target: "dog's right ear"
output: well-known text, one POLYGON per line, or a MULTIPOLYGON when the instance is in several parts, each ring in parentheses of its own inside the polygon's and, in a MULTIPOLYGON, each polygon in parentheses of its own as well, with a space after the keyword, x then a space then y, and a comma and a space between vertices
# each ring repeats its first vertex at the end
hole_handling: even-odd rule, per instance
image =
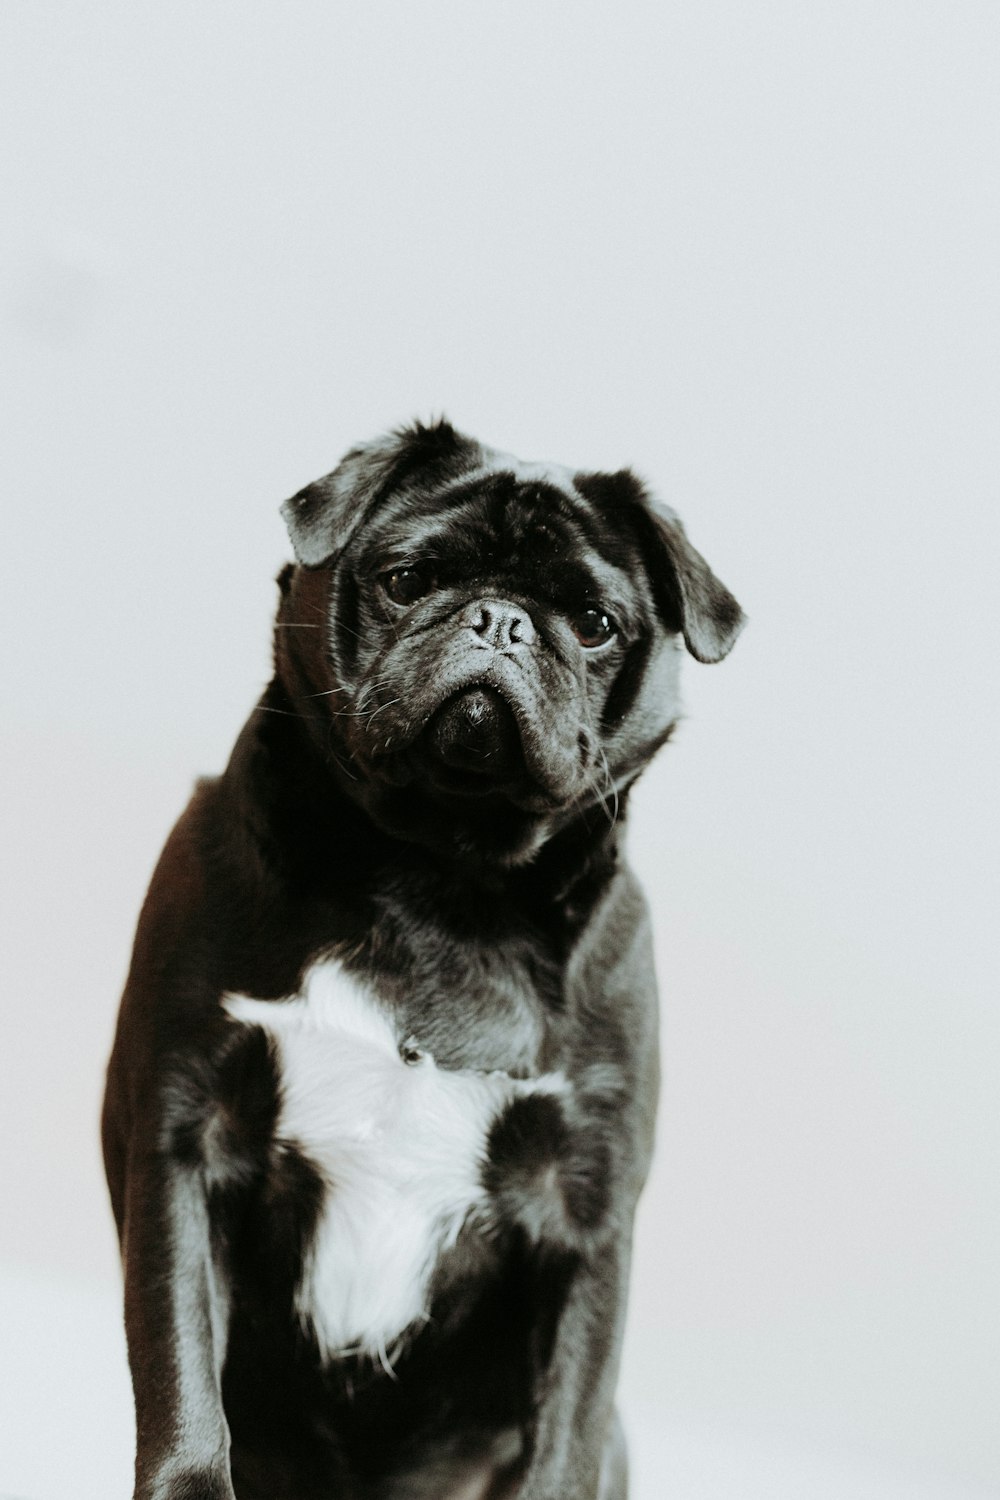
POLYGON ((331 473, 307 486, 280 506, 298 563, 306 567, 318 567, 342 552, 362 521, 383 496, 428 464, 473 460, 479 446, 457 432, 443 419, 426 426, 418 422, 378 437, 350 450, 331 473))

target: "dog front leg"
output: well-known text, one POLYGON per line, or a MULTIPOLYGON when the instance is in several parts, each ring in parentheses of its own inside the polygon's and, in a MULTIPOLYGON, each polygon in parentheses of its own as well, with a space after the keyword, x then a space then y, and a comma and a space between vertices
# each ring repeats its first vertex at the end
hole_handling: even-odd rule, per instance
POLYGON ((531 1455, 518 1500, 625 1500, 626 1470, 622 1437, 614 1406, 628 1279, 629 1235, 607 1240, 576 1268, 557 1323, 551 1355, 540 1377, 531 1455))
POLYGON ((234 1500, 229 1465, 229 1435, 219 1387, 228 1327, 228 1304, 213 1252, 204 1176, 195 1165, 181 1164, 157 1153, 132 1163, 127 1185, 123 1246, 125 1274, 125 1320, 135 1401, 137 1436, 135 1500, 234 1500))

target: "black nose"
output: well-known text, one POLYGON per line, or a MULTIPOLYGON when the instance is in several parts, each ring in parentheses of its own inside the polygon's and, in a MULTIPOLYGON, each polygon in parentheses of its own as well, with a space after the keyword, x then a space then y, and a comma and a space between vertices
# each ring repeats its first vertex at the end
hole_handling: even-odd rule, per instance
POLYGON ((435 758, 454 770, 473 773, 492 780, 503 780, 516 771, 521 763, 520 736, 511 710, 501 696, 490 688, 477 686, 462 693, 443 706, 432 720, 428 730, 428 747, 435 758))
POLYGON ((463 617, 463 623, 486 642, 497 649, 503 649, 511 645, 534 643, 535 631, 530 615, 522 607, 500 600, 482 600, 469 605, 463 617))

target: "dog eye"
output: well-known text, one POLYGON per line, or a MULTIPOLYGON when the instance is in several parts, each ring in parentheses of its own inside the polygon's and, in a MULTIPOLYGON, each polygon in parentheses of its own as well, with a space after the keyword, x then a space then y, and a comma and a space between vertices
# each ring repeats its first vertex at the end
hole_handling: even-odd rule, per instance
POLYGON ((581 645, 588 649, 594 649, 608 643, 616 633, 616 624, 600 607, 588 607, 575 615, 570 622, 573 630, 581 645))
POLYGON ((393 602, 400 605, 409 605, 428 594, 435 586, 434 576, 426 569, 414 566, 397 568, 381 576, 381 583, 386 593, 393 602))

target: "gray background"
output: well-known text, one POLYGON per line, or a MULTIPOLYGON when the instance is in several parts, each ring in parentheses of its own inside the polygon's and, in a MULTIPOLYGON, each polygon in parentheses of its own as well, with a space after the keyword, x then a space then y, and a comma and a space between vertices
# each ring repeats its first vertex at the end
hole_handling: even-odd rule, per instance
POLYGON ((999 8, 994 3, 520 3, 32 4, 5 7, 0 87, 5 139, 3 236, 4 754, 0 1290, 8 1353, 0 1398, 0 1485, 36 1496, 127 1493, 128 1403, 116 1310, 117 1263, 96 1150, 96 1102, 138 905, 155 856, 197 773, 217 770, 266 675, 274 573, 288 553, 276 506, 357 440, 404 419, 441 412, 497 447, 583 466, 634 464, 686 518, 694 540, 748 608, 752 626, 725 665, 686 668, 687 721, 636 797, 630 846, 654 904, 664 1005, 666 1080, 657 1170, 642 1211, 624 1392, 648 1498, 996 1494, 999 1320, 996 784, 999 8))

